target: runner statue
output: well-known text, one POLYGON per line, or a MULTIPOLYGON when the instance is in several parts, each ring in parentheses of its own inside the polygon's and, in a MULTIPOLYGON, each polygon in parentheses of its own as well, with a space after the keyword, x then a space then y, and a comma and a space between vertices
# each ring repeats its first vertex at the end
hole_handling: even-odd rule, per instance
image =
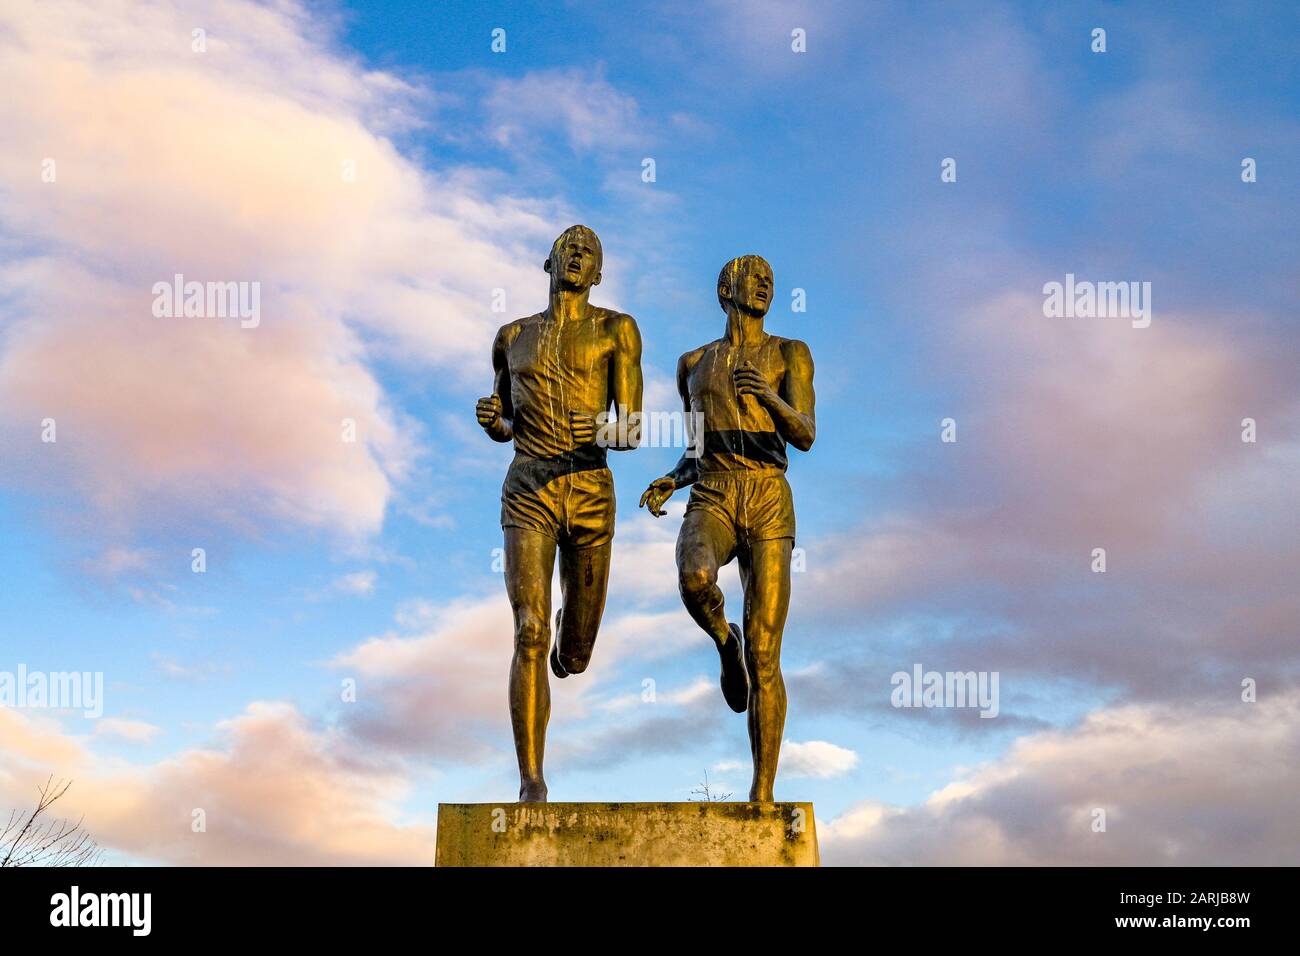
POLYGON ((721 689, 727 704, 738 713, 746 712, 754 768, 749 800, 771 802, 786 712, 786 693, 780 669, 781 641, 788 608, 795 521, 791 490, 786 478, 787 444, 806 452, 815 440, 813 361, 805 342, 772 335, 763 326, 773 295, 773 271, 763 258, 749 254, 728 262, 719 276, 716 295, 727 316, 723 337, 682 355, 677 368, 677 385, 687 414, 704 425, 702 454, 684 454, 671 473, 652 482, 639 503, 659 517, 672 491, 693 484, 676 547, 680 594, 691 617, 713 639, 721 659, 721 689), (738 559, 744 593, 743 630, 727 621, 716 575, 733 557, 738 559))
POLYGON ((514 615, 514 651, 509 680, 510 713, 520 773, 519 802, 543 802, 548 798, 542 763, 551 700, 546 665, 559 678, 583 672, 589 663, 604 607, 615 518, 615 494, 605 449, 628 450, 638 443, 642 401, 641 338, 632 316, 588 304, 591 287, 601 282, 602 244, 591 229, 575 224, 557 238, 543 267, 551 278, 548 308, 501 327, 493 345, 494 393, 477 402, 477 422, 494 441, 514 441, 515 453, 501 491, 501 518, 505 547, 505 584, 514 615), (551 645, 551 581, 559 551, 561 600, 551 645), (600 419, 614 407, 622 429, 601 428, 600 419), (596 438, 613 431, 619 436, 613 444, 596 438))

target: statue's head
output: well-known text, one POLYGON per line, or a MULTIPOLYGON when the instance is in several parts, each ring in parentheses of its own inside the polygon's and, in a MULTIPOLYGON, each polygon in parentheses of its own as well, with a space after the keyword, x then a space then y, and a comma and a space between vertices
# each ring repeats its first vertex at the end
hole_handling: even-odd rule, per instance
POLYGON ((761 317, 766 314, 771 305, 774 287, 773 272, 765 259, 757 255, 744 255, 731 260, 725 265, 719 275, 717 293, 719 302, 724 311, 733 306, 743 312, 761 317))
POLYGON ((582 291, 600 283, 603 253, 600 241, 593 230, 583 225, 573 225, 560 234, 553 244, 550 254, 544 264, 545 271, 551 275, 551 290, 560 289, 582 291))

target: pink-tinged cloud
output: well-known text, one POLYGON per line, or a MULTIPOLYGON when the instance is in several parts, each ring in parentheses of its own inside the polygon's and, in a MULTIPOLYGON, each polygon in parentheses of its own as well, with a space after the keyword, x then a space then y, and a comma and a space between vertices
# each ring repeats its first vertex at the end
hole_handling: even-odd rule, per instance
POLYGON ((358 758, 335 733, 313 729, 290 704, 254 702, 241 715, 218 726, 219 737, 211 748, 186 750, 156 764, 130 765, 98 756, 89 744, 63 734, 53 722, 33 719, 13 710, 0 710, 0 804, 18 808, 30 804, 35 785, 51 774, 75 782, 55 809, 61 817, 83 818, 86 829, 104 848, 146 861, 183 865, 431 865, 434 851, 433 811, 403 824, 401 803, 410 793, 410 783, 395 769, 358 758))
MULTIPOLYGON (((810 544, 804 608, 863 628, 910 637, 865 643, 829 671, 888 672, 916 661, 952 660, 952 667, 1012 671, 1022 679, 1045 677, 1097 684, 1161 700, 1193 692, 1234 673, 1264 670, 1286 684, 1300 673, 1294 635, 1300 616, 1295 596, 1297 513, 1291 501, 1300 468, 1300 393, 1288 368, 1258 337, 1234 335, 1231 317, 1193 316, 1156 307, 1151 327, 1137 330, 1121 318, 1045 318, 1037 291, 1001 293, 957 312, 931 367, 961 382, 948 410, 956 425, 956 443, 941 443, 939 421, 917 447, 914 468, 892 512, 810 544), (1246 417, 1257 422, 1257 441, 1241 441, 1246 417), (1106 551, 1106 573, 1092 570, 1097 548, 1106 551)), ((833 708, 846 684, 835 680, 808 682, 806 703, 833 708)))
POLYGON ((6 449, 0 477, 58 497, 60 514, 78 517, 78 529, 118 547, 140 528, 305 526, 351 538, 375 534, 420 444, 419 432, 389 402, 369 366, 376 354, 463 374, 469 359, 481 360, 500 317, 491 313, 493 289, 504 288, 510 302, 538 284, 537 250, 550 240, 549 206, 489 193, 472 170, 426 171, 403 157, 389 137, 417 125, 428 94, 346 58, 329 47, 330 24, 297 4, 65 2, 5 6, 0 15, 0 122, 7 134, 0 162, 0 278, 7 292, 0 316, 0 437, 6 449), (260 320, 254 328, 236 318, 156 316, 153 288, 178 274, 191 281, 260 283, 260 320), (56 422, 57 443, 41 442, 44 420, 56 422), (195 51, 192 30, 206 30, 206 49, 195 51))
POLYGON ((344 714, 343 725, 357 738, 390 751, 430 754, 442 759, 475 762, 490 759, 508 736, 505 700, 513 631, 509 606, 503 593, 499 598, 456 601, 444 606, 427 605, 414 613, 409 609, 400 616, 416 633, 396 631, 368 639, 330 662, 342 676, 356 679, 358 692, 354 709, 344 714))
POLYGON ((1300 779, 1294 755, 1300 745, 1300 695, 1263 693, 1258 703, 1241 702, 1236 687, 1226 686, 1220 699, 1170 706, 1128 706, 1095 712, 1074 730, 1047 732, 1021 738, 1004 757, 950 783, 918 807, 896 807, 869 800, 818 826, 824 863, 835 865, 1296 865, 1300 860, 1300 820, 1293 810, 1300 779))
MULTIPOLYGON (((343 714, 343 726, 360 740, 395 753, 430 755, 442 761, 480 763, 509 753, 510 735, 505 701, 513 644, 513 618, 504 588, 481 596, 440 603, 417 599, 398 607, 395 629, 363 641, 329 662, 340 675, 357 679, 358 703, 343 714)), ((673 531, 645 517, 615 538, 611 594, 624 595, 623 604, 607 608, 589 669, 581 677, 551 682, 553 701, 551 741, 562 749, 568 729, 608 706, 609 697, 641 691, 643 679, 660 674, 663 660, 688 652, 714 667, 717 660, 711 644, 680 606, 658 611, 665 597, 677 604, 675 567, 672 556, 673 531)), ((558 586, 551 599, 559 607, 558 586)))

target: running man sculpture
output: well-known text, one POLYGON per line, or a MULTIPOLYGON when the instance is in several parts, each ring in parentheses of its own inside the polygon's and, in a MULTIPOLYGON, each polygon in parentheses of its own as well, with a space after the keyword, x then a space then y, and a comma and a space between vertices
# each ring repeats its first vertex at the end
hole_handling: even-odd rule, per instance
POLYGON ((641 338, 633 317, 588 304, 590 289, 601 280, 602 247, 593 230, 576 224, 557 237, 543 268, 550 276, 550 299, 546 310, 502 326, 493 344, 494 393, 477 402, 477 422, 495 442, 514 441, 515 453, 501 492, 501 519, 505 544, 505 583, 514 616, 514 653, 509 680, 510 713, 520 773, 519 802, 546 802, 547 788, 543 775, 545 736, 550 710, 548 664, 558 679, 584 671, 589 663, 605 603, 615 512, 614 486, 606 461, 606 446, 623 451, 637 446, 642 403, 641 338), (597 443, 601 416, 613 406, 629 427, 617 429, 620 444, 597 443), (557 549, 560 557, 561 606, 557 614, 553 649, 550 630, 551 585, 557 549))
POLYGON ((796 526, 791 491, 785 477, 788 444, 806 452, 815 440, 813 362, 806 343, 766 333, 763 321, 772 301, 773 277, 769 264, 760 256, 746 255, 726 263, 719 277, 716 295, 727 316, 724 336, 680 357, 677 370, 678 389, 687 414, 703 421, 703 451, 696 457, 685 453, 671 473, 652 482, 639 502, 657 517, 674 490, 693 485, 675 550, 681 596, 690 615, 714 642, 721 659, 721 688, 727 704, 736 712, 746 712, 754 767, 749 800, 771 802, 786 713, 786 694, 780 667, 780 647, 789 603, 791 558, 796 526), (743 633, 726 619, 722 592, 717 585, 718 569, 737 557, 744 591, 743 633))

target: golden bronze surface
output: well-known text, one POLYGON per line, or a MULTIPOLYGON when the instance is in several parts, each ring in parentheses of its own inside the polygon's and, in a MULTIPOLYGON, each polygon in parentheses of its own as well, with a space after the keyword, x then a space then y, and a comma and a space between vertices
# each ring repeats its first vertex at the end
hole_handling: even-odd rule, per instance
POLYGON ((807 452, 815 438, 813 363, 806 343, 769 334, 763 324, 773 296, 773 274, 766 260, 750 254, 728 262, 719 276, 717 295, 727 317, 723 336, 680 357, 676 378, 685 413, 701 416, 704 433, 701 454, 685 453, 671 472, 651 483, 639 502, 656 516, 663 516, 663 505, 675 490, 693 485, 676 547, 680 594, 690 615, 714 642, 721 660, 721 684, 724 698, 734 711, 747 712, 753 767, 749 801, 771 802, 786 713, 786 692, 780 668, 780 649, 790 596, 790 568, 795 526, 792 497, 785 477, 787 444, 807 452), (743 628, 727 622, 717 570, 737 558, 744 592, 743 628))
MULTIPOLYGON (((590 289, 600 281, 602 251, 598 237, 587 227, 572 226, 557 238, 544 267, 551 277, 548 308, 501 327, 493 344, 494 393, 477 401, 477 422, 494 441, 514 443, 515 453, 502 487, 501 521, 505 540, 505 583, 514 616, 514 650, 509 681, 510 713, 520 774, 519 802, 546 802, 543 760, 551 700, 547 667, 560 679, 587 669, 605 604, 615 512, 614 487, 606 461, 607 448, 628 450, 638 445, 642 398, 641 339, 632 316, 588 304, 590 289), (551 580, 559 554, 561 599, 551 640, 551 580), (611 408, 626 426, 611 443, 599 425, 611 408)), ((733 711, 746 713, 754 767, 749 801, 771 803, 787 707, 779 652, 789 603, 795 516, 786 472, 788 444, 806 452, 815 440, 813 362, 804 342, 769 334, 763 325, 775 288, 771 268, 761 257, 749 255, 728 262, 718 278, 717 296, 727 318, 723 336, 680 357, 676 378, 685 413, 703 429, 669 474, 652 482, 639 502, 657 517, 675 489, 692 487, 676 548, 680 592, 688 613, 713 641, 720 656, 722 695, 733 711), (744 592, 742 625, 728 623, 717 571, 738 559, 744 592)))
POLYGON ((560 678, 584 671, 589 663, 605 603, 614 520, 614 491, 605 449, 624 450, 637 446, 638 428, 625 429, 618 444, 597 444, 597 416, 613 407, 621 418, 639 421, 642 401, 641 339, 632 316, 588 304, 591 287, 601 282, 602 250, 596 234, 585 226, 572 226, 557 238, 543 267, 551 278, 548 308, 502 326, 493 344, 494 393, 477 401, 477 422, 495 442, 514 441, 515 454, 503 486, 501 516, 505 542, 505 583, 514 616, 514 651, 509 680, 509 705, 520 774, 519 802, 545 802, 547 794, 542 765, 551 696, 546 665, 560 678), (551 585, 557 551, 560 559, 561 602, 551 648, 551 585))

